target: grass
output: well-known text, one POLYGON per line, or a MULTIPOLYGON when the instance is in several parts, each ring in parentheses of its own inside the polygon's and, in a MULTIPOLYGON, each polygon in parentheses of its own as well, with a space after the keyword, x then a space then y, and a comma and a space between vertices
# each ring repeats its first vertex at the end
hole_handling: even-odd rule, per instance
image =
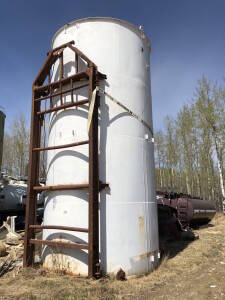
POLYGON ((10 272, 0 279, 0 299, 79 299, 100 299, 104 300, 119 299, 198 299, 202 300, 213 299, 225 299, 225 281, 222 279, 225 275, 225 236, 225 217, 218 213, 212 222, 212 226, 194 231, 200 238, 190 243, 179 241, 165 244, 165 250, 166 256, 164 256, 158 269, 150 274, 132 278, 122 282, 109 277, 98 280, 90 280, 73 276, 69 276, 58 273, 44 272, 41 268, 33 269, 22 269, 18 275, 14 275, 14 271, 10 272))

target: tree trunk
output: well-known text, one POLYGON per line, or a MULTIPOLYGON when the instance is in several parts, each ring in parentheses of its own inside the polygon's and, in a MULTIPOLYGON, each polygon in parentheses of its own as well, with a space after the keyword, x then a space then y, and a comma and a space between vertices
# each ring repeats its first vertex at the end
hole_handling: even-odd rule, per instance
POLYGON ((223 167, 222 160, 220 156, 220 150, 219 152, 220 146, 214 129, 213 132, 213 133, 215 145, 216 150, 217 162, 219 174, 220 187, 222 196, 222 202, 223 212, 225 215, 225 191, 223 179, 223 167))

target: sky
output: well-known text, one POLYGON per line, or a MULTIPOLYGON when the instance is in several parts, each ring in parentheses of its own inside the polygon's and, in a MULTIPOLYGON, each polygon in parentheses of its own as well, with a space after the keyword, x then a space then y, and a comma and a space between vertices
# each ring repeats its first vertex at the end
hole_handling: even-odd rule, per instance
POLYGON ((49 49, 52 37, 57 30, 70 21, 86 17, 95 16, 113 17, 126 20, 137 25, 142 25, 144 30, 151 40, 152 49, 151 56, 151 75, 154 130, 163 128, 166 114, 174 118, 185 102, 191 102, 198 80, 204 75, 212 81, 222 83, 225 76, 225 0, 148 0, 144 1, 120 0, 95 0, 65 0, 0 0, 0 107, 3 107, 7 117, 6 128, 19 113, 25 114, 29 123, 30 118, 32 82, 42 65, 46 57, 46 53, 49 49))

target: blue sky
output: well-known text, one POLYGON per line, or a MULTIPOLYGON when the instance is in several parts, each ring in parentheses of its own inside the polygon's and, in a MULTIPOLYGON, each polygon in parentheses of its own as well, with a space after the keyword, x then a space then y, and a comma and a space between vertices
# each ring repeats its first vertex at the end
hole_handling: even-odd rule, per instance
POLYGON ((14 117, 20 112, 25 113, 29 122, 31 103, 31 84, 46 57, 46 53, 50 48, 51 39, 54 33, 65 24, 75 19, 91 16, 109 16, 124 19, 137 25, 143 25, 144 30, 150 38, 152 46, 151 61, 151 73, 153 108, 153 120, 155 130, 163 127, 164 117, 168 115, 175 116, 183 103, 191 101, 197 81, 204 73, 210 80, 222 82, 225 75, 225 0, 172 0, 126 1, 120 0, 108 1, 68 0, 64 1, 52 0, 0 0, 0 34, 1 38, 0 47, 0 106, 3 106, 7 116, 7 126, 14 117))

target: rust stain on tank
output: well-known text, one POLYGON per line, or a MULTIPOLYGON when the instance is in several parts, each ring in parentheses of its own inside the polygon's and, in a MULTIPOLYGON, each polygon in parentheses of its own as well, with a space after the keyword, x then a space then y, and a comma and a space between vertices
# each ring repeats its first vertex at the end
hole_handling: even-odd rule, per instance
POLYGON ((144 218, 143 216, 139 216, 138 219, 138 228, 140 240, 140 242, 144 242, 144 218))

